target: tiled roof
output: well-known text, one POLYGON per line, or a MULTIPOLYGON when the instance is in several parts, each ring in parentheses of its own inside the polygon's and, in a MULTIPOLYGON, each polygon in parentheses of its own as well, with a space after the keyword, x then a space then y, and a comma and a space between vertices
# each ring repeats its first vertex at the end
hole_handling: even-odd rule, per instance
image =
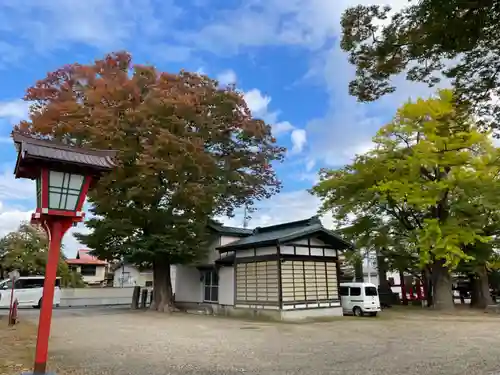
POLYGON ((240 236, 242 236, 240 237, 252 235, 253 231, 252 229, 242 228, 227 226, 221 224, 215 221, 211 221, 208 226, 213 229, 215 231, 221 234, 240 236))
POLYGON ((352 244, 342 239, 338 234, 323 227, 318 217, 313 217, 309 219, 286 223, 272 226, 255 228, 252 235, 218 248, 222 252, 262 246, 269 244, 284 243, 292 240, 317 234, 324 242, 329 243, 335 246, 339 249, 343 249, 352 248, 352 244))
POLYGON ((49 140, 36 139, 13 131, 12 136, 19 153, 18 164, 16 167, 16 175, 21 160, 25 162, 33 159, 38 160, 66 162, 66 163, 105 170, 115 167, 114 158, 117 151, 109 150, 99 150, 75 147, 65 145, 61 143, 49 140))
POLYGON ((86 264, 91 265, 107 265, 107 262, 96 259, 67 259, 66 262, 67 264, 80 265, 86 264))
POLYGON ((89 254, 90 250, 86 250, 82 249, 77 251, 77 255, 75 259, 68 259, 67 258, 66 263, 71 264, 76 264, 74 265, 83 264, 101 265, 105 265, 109 264, 105 261, 100 260, 96 257, 89 254))

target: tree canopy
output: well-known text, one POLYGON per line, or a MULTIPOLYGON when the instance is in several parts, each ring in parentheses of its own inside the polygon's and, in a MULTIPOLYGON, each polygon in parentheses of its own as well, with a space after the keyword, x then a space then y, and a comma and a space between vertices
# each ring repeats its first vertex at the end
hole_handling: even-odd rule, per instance
POLYGON ((469 262, 475 259, 477 245, 490 243, 492 233, 487 230, 487 219, 483 217, 485 211, 497 213, 498 187, 492 192, 488 191, 498 184, 498 176, 500 172, 499 151, 492 144, 489 134, 480 131, 470 116, 461 112, 462 108, 456 107, 451 90, 440 90, 436 96, 426 100, 420 99, 404 104, 398 111, 392 122, 382 127, 373 139, 374 149, 365 154, 357 156, 353 163, 341 169, 321 171, 321 181, 312 190, 323 200, 322 211, 332 211, 338 220, 345 223, 354 216, 353 225, 348 229, 361 246, 373 246, 390 248, 403 259, 414 259, 421 268, 428 266, 432 273, 436 307, 452 307, 449 271, 454 270, 463 261, 469 262))
POLYGON ((356 78, 349 84, 349 91, 361 101, 372 101, 395 90, 392 77, 405 72, 407 80, 425 82, 432 86, 445 77, 450 79, 459 100, 472 106, 476 114, 481 115, 481 123, 497 129, 500 118, 500 108, 496 102, 500 96, 500 31, 498 27, 500 20, 500 0, 463 1, 459 0, 410 0, 407 5, 397 12, 392 12, 389 6, 366 6, 360 5, 347 9, 344 13, 341 21, 343 32, 341 47, 349 53, 350 62, 356 66, 356 78))
MULTIPOLYGON (((13 270, 18 270, 22 276, 40 275, 44 275, 48 252, 48 239, 44 230, 23 222, 17 230, 9 233, 0 240, 0 268, 5 272, 9 272, 13 270)), ((62 286, 75 287, 83 286, 80 275, 73 275, 65 261, 66 259, 64 255, 61 251, 57 274, 61 279, 62 286)))
POLYGON ((153 308, 164 311, 171 307, 170 264, 191 262, 205 256, 207 236, 207 220, 214 215, 224 214, 231 215, 235 207, 252 204, 255 200, 264 199, 279 191, 280 185, 272 166, 273 161, 282 161, 284 149, 277 146, 269 125, 253 117, 241 93, 232 86, 222 87, 214 80, 206 76, 182 71, 176 74, 159 71, 151 66, 132 65, 131 56, 124 52, 109 55, 88 65, 72 64, 51 73, 28 90, 25 99, 34 102, 29 121, 20 123, 17 129, 41 137, 49 136, 69 144, 118 150, 118 168, 102 179, 89 195, 93 216, 86 225, 94 230, 91 234, 77 236, 101 258, 110 259, 124 256, 131 262, 153 265, 155 296, 153 308))

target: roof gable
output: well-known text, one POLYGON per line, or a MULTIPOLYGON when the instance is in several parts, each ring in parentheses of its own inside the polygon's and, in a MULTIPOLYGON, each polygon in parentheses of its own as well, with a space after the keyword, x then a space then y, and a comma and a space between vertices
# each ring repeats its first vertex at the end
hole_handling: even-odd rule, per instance
POLYGON ((82 249, 81 249, 77 251, 76 258, 74 259, 68 259, 67 258, 66 263, 71 264, 82 264, 103 265, 107 265, 107 261, 99 260, 97 257, 90 255, 90 250, 82 249))
POLYGON ((222 252, 262 246, 270 244, 284 243, 299 239, 316 235, 324 242, 340 250, 354 247, 353 245, 341 238, 338 234, 323 227, 318 217, 315 216, 309 219, 265 227, 258 227, 254 229, 253 234, 239 240, 223 246, 218 247, 218 250, 222 252))

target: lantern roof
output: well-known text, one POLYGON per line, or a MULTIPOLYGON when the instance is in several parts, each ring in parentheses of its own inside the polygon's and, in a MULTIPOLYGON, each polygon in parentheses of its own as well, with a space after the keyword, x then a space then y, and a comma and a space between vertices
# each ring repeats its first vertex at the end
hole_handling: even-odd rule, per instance
POLYGON ((86 174, 98 174, 110 170, 116 166, 114 159, 116 155, 116 151, 112 150, 100 150, 66 145, 57 141, 42 139, 37 139, 14 131, 12 135, 18 154, 15 170, 15 174, 16 178, 36 178, 42 166, 50 168, 59 169, 86 174))

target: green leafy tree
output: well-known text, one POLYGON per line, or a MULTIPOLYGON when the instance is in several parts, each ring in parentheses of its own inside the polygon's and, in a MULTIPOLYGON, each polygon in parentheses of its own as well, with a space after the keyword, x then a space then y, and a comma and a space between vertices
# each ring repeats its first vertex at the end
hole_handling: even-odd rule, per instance
MULTIPOLYGON (((480 132, 471 119, 454 106, 453 93, 448 90, 441 90, 436 97, 407 103, 400 108, 392 122, 381 128, 373 140, 375 146, 374 150, 357 157, 354 163, 341 169, 321 172, 321 181, 312 191, 323 199, 323 211, 331 210, 340 221, 345 220, 350 216, 364 216, 370 210, 378 210, 378 217, 384 216, 397 221, 404 230, 399 233, 406 237, 404 243, 405 254, 417 254, 421 269, 428 266, 431 273, 435 307, 444 309, 453 308, 450 272, 456 268, 461 261, 474 259, 474 255, 467 252, 468 247, 477 243, 488 243, 491 239, 480 227, 464 225, 468 219, 457 210, 463 202, 464 191, 481 188, 484 181, 490 182, 494 170, 499 171, 497 150, 493 147, 488 135, 480 132)), ((479 207, 484 204, 478 200, 479 207)))
MULTIPOLYGON (((44 275, 48 252, 48 241, 47 236, 44 230, 26 223, 22 223, 16 231, 9 233, 0 240, 0 263, 1 267, 4 272, 9 272, 13 270, 18 270, 22 276, 39 275, 44 275)), ((68 287, 80 287, 82 283, 80 274, 73 275, 69 269, 64 255, 61 250, 60 259, 58 265, 57 274, 61 279, 61 285, 68 287)))
POLYGON ((34 102, 29 121, 20 123, 18 129, 39 136, 50 136, 70 144, 118 150, 117 169, 103 177, 89 195, 93 216, 87 223, 93 233, 77 237, 101 258, 111 260, 123 257, 137 264, 153 266, 154 301, 151 308, 160 311, 170 311, 172 307, 170 264, 189 263, 202 259, 206 254, 208 235, 206 225, 210 217, 220 214, 232 214, 235 207, 252 204, 256 200, 267 198, 279 190, 281 186, 270 163, 282 160, 284 149, 275 145, 270 126, 252 116, 241 93, 233 87, 220 87, 218 82, 203 75, 181 71, 178 75, 162 72, 151 66, 131 65, 131 55, 117 52, 89 65, 72 64, 53 72, 28 90, 26 99, 34 102))
MULTIPOLYGON (((473 228, 483 235, 493 239, 487 243, 478 242, 467 246, 467 252, 473 254, 474 259, 464 262, 458 267, 458 271, 468 276, 471 282, 472 291, 471 306, 483 308, 492 303, 489 288, 489 275, 494 271, 499 268, 498 255, 495 250, 498 249, 500 232, 500 183, 497 165, 493 165, 484 170, 480 184, 471 184, 463 186, 462 196, 455 209, 455 214, 463 217, 463 225, 473 228)), ((496 152, 498 158, 498 150, 496 152)))
POLYGON ((391 77, 405 72, 407 80, 425 82, 432 86, 445 77, 450 78, 460 100, 467 102, 474 107, 475 112, 481 115, 483 124, 496 128, 500 122, 500 107, 490 99, 500 97, 500 30, 497 26, 500 22, 500 0, 463 1, 459 0, 410 0, 399 12, 391 12, 388 6, 366 6, 360 5, 347 9, 344 13, 341 21, 343 32, 341 47, 350 54, 350 62, 356 66, 356 78, 349 84, 349 91, 361 101, 372 101, 395 90, 391 77))

